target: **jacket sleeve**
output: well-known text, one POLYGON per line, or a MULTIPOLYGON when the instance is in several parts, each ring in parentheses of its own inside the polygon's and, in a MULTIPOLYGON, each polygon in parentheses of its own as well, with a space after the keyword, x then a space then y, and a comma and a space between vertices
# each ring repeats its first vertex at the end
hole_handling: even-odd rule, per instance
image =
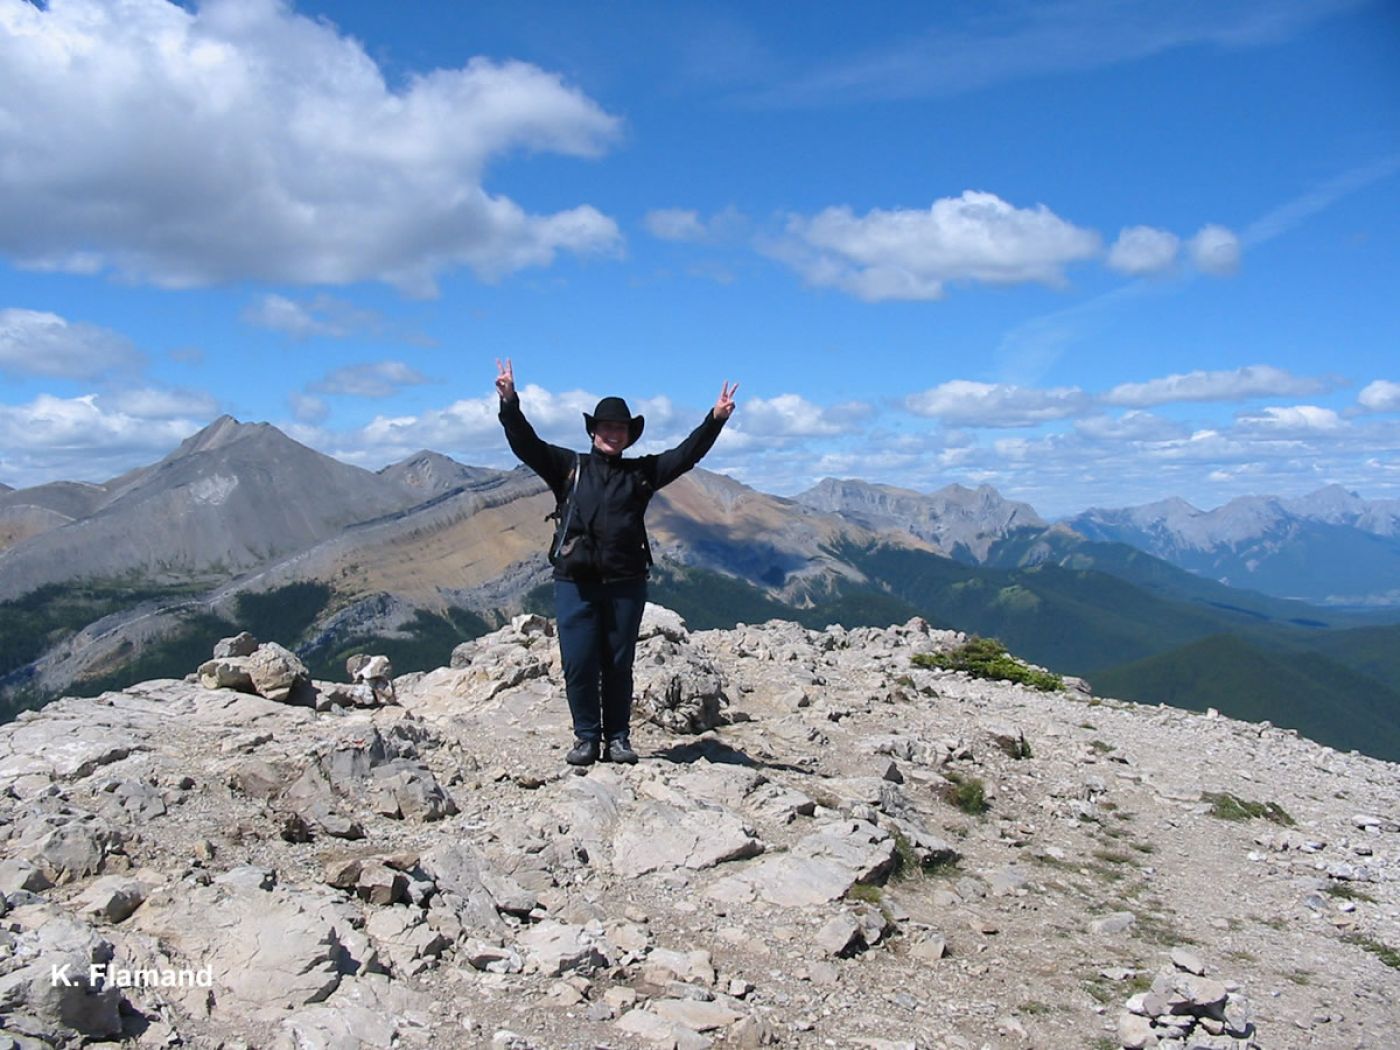
POLYGON ((724 426, 724 421, 717 419, 711 411, 696 429, 678 446, 650 458, 649 479, 656 488, 663 487, 691 469, 704 457, 713 446, 724 426))
POLYGON ((575 459, 575 453, 563 448, 549 444, 541 439, 523 414, 518 397, 510 401, 501 401, 498 417, 504 429, 510 448, 519 459, 538 474, 557 495, 563 492, 569 471, 575 459))

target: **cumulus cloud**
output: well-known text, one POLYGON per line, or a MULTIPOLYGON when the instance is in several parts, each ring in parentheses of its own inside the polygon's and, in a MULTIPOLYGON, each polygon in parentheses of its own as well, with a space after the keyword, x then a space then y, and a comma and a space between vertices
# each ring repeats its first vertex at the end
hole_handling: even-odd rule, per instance
POLYGON ((143 363, 143 358, 127 339, 107 329, 88 324, 71 322, 53 313, 25 309, 9 308, 0 311, 0 371, 12 374, 74 379, 90 379, 118 372, 137 370, 143 363))
POLYGON ((1320 436, 1336 434, 1349 426, 1334 410, 1311 405, 1292 406, 1269 406, 1255 412, 1237 414, 1237 425, 1244 432, 1254 431, 1279 436, 1320 436))
POLYGON ((425 384, 429 380, 415 369, 403 362, 390 360, 342 367, 333 371, 310 387, 310 393, 375 398, 390 397, 404 387, 425 384))
POLYGON ((1236 400, 1254 397, 1283 396, 1303 396, 1327 391, 1334 383, 1316 378, 1295 376, 1282 369, 1265 365, 1254 365, 1226 371, 1198 371, 1171 375, 1141 383, 1120 384, 1101 396, 1100 400, 1106 404, 1141 408, 1176 402, 1207 402, 1236 400))
POLYGON ((90 481, 104 481, 135 466, 159 459, 209 421, 202 419, 141 415, 106 406, 97 394, 65 399, 43 394, 24 405, 0 405, 0 460, 7 482, 21 487, 59 479, 90 481))
POLYGON ((1123 229, 1108 253, 1107 264, 1111 269, 1133 276, 1152 276, 1167 273, 1174 267, 1180 247, 1180 239, 1170 232, 1146 226, 1134 226, 1123 229))
POLYGON ((815 404, 797 394, 783 394, 772 398, 750 398, 743 403, 742 412, 735 417, 735 426, 747 436, 772 437, 800 437, 833 436, 852 432, 873 410, 867 405, 858 401, 825 407, 815 404))
POLYGON ((1241 256, 1241 243, 1236 234, 1226 228, 1216 225, 1206 225, 1187 243, 1192 263, 1200 272, 1213 276, 1230 276, 1238 270, 1241 256))
POLYGON ((1384 380, 1375 380, 1362 389, 1358 396, 1358 402, 1361 407, 1372 412, 1391 412, 1400 411, 1400 383, 1384 380))
POLYGON ((325 21, 302 17, 278 0, 210 0, 191 10, 163 0, 58 0, 43 7, 10 1, 0 6, 0 170, 0 250, 27 267, 82 272, 113 270, 125 278, 176 287, 251 279, 334 284, 379 279, 416 294, 432 294, 438 273, 464 265, 486 280, 552 261, 557 252, 614 252, 621 242, 616 223, 588 204, 537 216, 482 185, 489 160, 524 149, 584 157, 598 155, 619 133, 619 121, 556 75, 525 63, 473 59, 462 68, 434 70, 392 87, 361 45, 325 21))
POLYGON ((966 191, 959 197, 938 199, 928 210, 874 210, 860 217, 847 207, 830 207, 812 217, 794 216, 788 219, 785 237, 763 246, 768 253, 794 267, 812 285, 838 288, 868 301, 941 299, 946 282, 963 280, 995 284, 1037 283, 1063 285, 1066 265, 1095 256, 1100 250, 1100 236, 1063 220, 1043 206, 1019 209, 988 192, 966 191))
POLYGON ((1026 427, 1083 414, 1089 408, 1090 398, 1083 390, 1073 387, 1038 389, 1002 384, 992 384, 963 380, 953 380, 906 398, 903 405, 916 415, 940 419, 944 424, 994 428, 1026 427))

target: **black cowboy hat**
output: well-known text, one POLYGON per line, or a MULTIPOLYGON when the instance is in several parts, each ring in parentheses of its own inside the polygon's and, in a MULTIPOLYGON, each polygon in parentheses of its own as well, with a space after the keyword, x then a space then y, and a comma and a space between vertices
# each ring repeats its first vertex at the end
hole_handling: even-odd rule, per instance
POLYGON ((591 439, 598 422, 614 422, 625 423, 629 428, 629 446, 636 443, 643 431, 645 422, 643 415, 632 416, 626 401, 619 397, 606 397, 598 402, 593 414, 584 413, 585 428, 591 439))

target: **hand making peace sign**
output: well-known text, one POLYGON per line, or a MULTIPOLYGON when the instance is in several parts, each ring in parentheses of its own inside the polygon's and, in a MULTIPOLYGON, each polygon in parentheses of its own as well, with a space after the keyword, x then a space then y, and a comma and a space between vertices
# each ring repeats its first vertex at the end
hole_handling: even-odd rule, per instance
POLYGON ((727 380, 723 383, 721 393, 718 397, 712 410, 714 417, 720 421, 727 421, 734 411, 735 407, 734 395, 737 391, 739 385, 736 381, 731 388, 727 380))
POLYGON ((499 396, 502 401, 514 401, 517 396, 514 380, 512 363, 508 357, 502 365, 501 359, 497 359, 498 374, 495 381, 495 385, 499 396))

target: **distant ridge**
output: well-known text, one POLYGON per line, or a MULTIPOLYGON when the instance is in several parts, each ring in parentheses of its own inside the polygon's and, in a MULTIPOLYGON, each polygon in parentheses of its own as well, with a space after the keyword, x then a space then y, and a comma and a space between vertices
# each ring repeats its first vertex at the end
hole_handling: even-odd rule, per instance
POLYGON ((1086 538, 1126 543, 1193 572, 1235 586, 1329 605, 1400 605, 1400 500, 1367 501, 1335 484, 1294 500, 1262 496, 1241 497, 1207 513, 1178 498, 1122 509, 1094 508, 1063 522, 1086 538))
POLYGON ((8 600, 43 585, 75 578, 118 578, 137 571, 160 581, 202 576, 222 577, 263 563, 277 555, 310 546, 347 525, 401 508, 406 501, 399 487, 361 468, 350 466, 303 446, 268 424, 246 424, 225 415, 186 440, 163 460, 100 486, 53 485, 0 496, 0 511, 24 502, 51 511, 47 529, 0 551, 0 600, 8 600))
POLYGON ((840 480, 829 478, 795 497, 796 502, 829 513, 835 513, 874 531, 904 531, 933 545, 939 552, 952 556, 964 555, 981 562, 993 542, 1021 528, 1047 528, 1047 524, 1029 504, 1004 499, 994 488, 984 485, 974 490, 955 483, 928 495, 910 490, 853 479, 840 480))

